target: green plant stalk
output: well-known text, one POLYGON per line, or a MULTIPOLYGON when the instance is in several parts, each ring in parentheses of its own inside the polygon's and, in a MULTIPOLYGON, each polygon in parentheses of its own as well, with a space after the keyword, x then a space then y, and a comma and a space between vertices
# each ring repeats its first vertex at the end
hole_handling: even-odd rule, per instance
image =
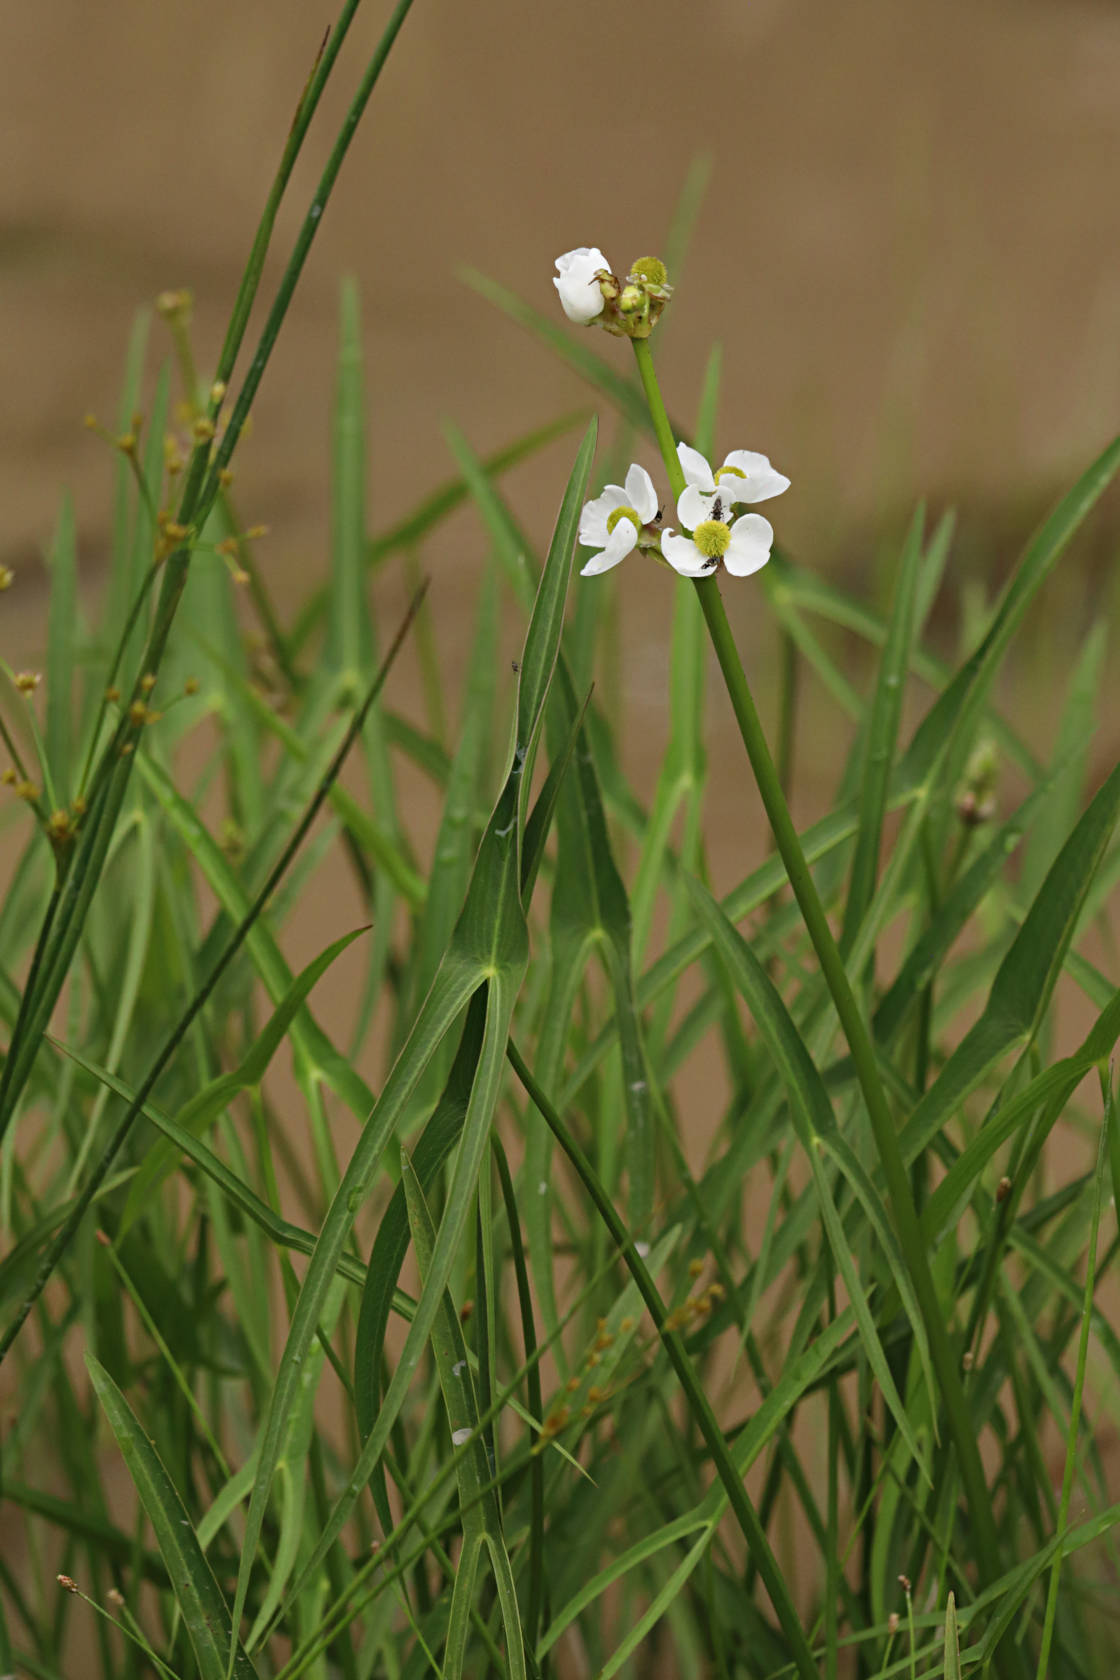
MULTIPOLYGON (((13 1114, 72 959, 103 866, 111 834, 125 796, 134 752, 142 726, 130 721, 127 707, 122 709, 121 722, 103 751, 95 776, 78 859, 67 877, 56 942, 43 966, 43 987, 28 1015, 26 1029, 10 1045, 0 1086, 0 1135, 13 1114)), ((398 0, 344 119, 306 215, 227 426, 211 461, 209 444, 200 442, 191 456, 177 522, 197 536, 220 489, 219 474, 231 458, 277 338, 326 205, 359 122, 412 0, 398 0)), ((251 308, 279 199, 318 96, 358 1, 352 0, 302 100, 270 197, 235 305, 216 376, 223 381, 231 370, 251 308)), ((187 579, 191 550, 190 536, 169 556, 141 671, 156 674, 187 579)))
POLYGON ((685 1395, 694 1420, 706 1444, 750 1552, 790 1646, 792 1658, 802 1680, 819 1680, 819 1672, 797 1613, 761 1523, 727 1447, 727 1443, 680 1335, 666 1326, 667 1313, 664 1302, 625 1225, 586 1156, 510 1038, 506 1055, 518 1078, 562 1148, 587 1191, 640 1292, 685 1395))
POLYGON ((103 1153, 42 1260, 33 1281, 12 1322, 0 1339, 1 1364, 75 1233, 85 1213, 157 1082, 228 966, 272 896, 323 805, 349 751, 377 697, 418 610, 422 596, 413 599, 377 673, 353 719, 342 742, 301 819, 241 924, 236 928, 206 980, 189 1004, 126 1110, 103 1153))
MULTIPOLYGON (((737 650, 718 586, 710 577, 694 581, 712 643, 774 837, 840 1021, 865 1102, 902 1251, 914 1285, 976 1535, 976 1556, 985 1585, 998 1574, 999 1547, 989 1493, 962 1384, 930 1269, 910 1183, 877 1067, 874 1049, 796 831, 737 650)), ((632 340, 633 347, 654 430, 675 497, 686 485, 646 340, 632 340)))

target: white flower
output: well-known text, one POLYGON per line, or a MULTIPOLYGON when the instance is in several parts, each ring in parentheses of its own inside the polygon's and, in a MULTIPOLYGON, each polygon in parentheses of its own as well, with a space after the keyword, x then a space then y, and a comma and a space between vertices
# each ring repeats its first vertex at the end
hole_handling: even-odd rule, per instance
POLYGON ((736 517, 721 488, 705 499, 696 487, 689 485, 678 499, 678 517, 683 525, 691 527, 693 536, 676 535, 671 528, 662 532, 661 543, 662 555, 679 574, 691 577, 707 577, 721 564, 733 576, 747 576, 761 569, 769 559, 774 533, 768 521, 760 515, 749 513, 736 517))
POLYGON ((709 507, 717 489, 723 494, 725 506, 759 503, 782 493, 789 487, 790 480, 772 468, 767 456, 753 451, 737 450, 728 454, 721 468, 714 472, 705 457, 696 450, 682 443, 678 445, 677 452, 687 483, 697 494, 689 503, 691 518, 679 509, 679 518, 691 529, 706 516, 700 509, 709 507))
POLYGON ((604 309, 604 299, 596 277, 596 273, 610 273, 610 265, 598 248, 581 247, 557 257, 555 264, 559 275, 552 280, 559 294, 561 304, 567 317, 576 324, 589 325, 604 309))
POLYGON ((642 527, 655 519, 658 512, 657 494, 649 474, 640 465, 632 464, 626 474, 625 487, 609 484, 600 496, 584 505, 579 526, 579 540, 583 546, 600 549, 581 569, 582 576, 598 575, 614 567, 637 546, 642 527))

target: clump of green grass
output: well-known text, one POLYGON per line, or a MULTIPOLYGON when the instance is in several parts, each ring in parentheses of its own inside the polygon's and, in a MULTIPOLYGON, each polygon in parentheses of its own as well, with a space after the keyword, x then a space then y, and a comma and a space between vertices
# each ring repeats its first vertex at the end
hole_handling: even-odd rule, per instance
MULTIPOLYGON (((333 151, 241 385, 234 376, 279 201, 357 3, 347 6, 303 95, 212 381, 195 374, 185 296, 162 299, 190 421, 167 443, 171 372, 147 373, 145 325, 132 343, 121 401, 112 568, 97 626, 77 611, 75 518, 64 503, 54 539, 45 680, 15 676, 1 714, 25 844, 0 907, 1 1131, 0 1349, 16 1400, 0 1458, 6 1513, 0 1568, 0 1670, 32 1674, 318 1677, 910 1675, 1111 1676, 1119 1653, 1113 1469, 1120 1349, 1110 1309, 1120 1157, 1110 1060, 1120 1027, 1109 913, 1119 866, 1120 767, 1091 789, 1086 768, 1106 649, 1098 627, 1069 675, 1053 757, 1043 763, 996 703, 996 681, 1032 606, 1120 463, 1113 443, 1043 523, 960 663, 946 666, 926 640, 929 613, 952 568, 951 526, 913 518, 882 615, 779 552, 756 580, 675 581, 664 764, 651 802, 628 784, 610 680, 609 582, 570 583, 578 523, 596 470, 596 424, 584 431, 545 554, 518 528, 501 490, 504 471, 573 426, 566 419, 481 462, 459 430, 448 434, 458 474, 391 531, 369 534, 358 296, 342 291, 328 573, 293 626, 279 619, 238 512, 229 463, 354 125, 333 151), (377 622, 369 575, 397 562, 414 581, 451 511, 470 500, 490 541, 461 696, 447 693, 436 647, 440 602, 417 593, 402 624, 377 622), (719 899, 710 892, 705 823, 711 649, 774 835, 774 853, 719 899), (831 809, 800 833, 786 803, 799 693, 818 681, 849 724, 831 809), (783 677, 773 758, 721 604, 730 587, 753 589, 775 628, 783 677), (364 922, 293 974, 282 931, 324 865, 351 875, 364 922), (700 1171, 689 1167, 690 1073, 702 1059, 728 1090, 725 1110, 700 1171), (351 1022, 324 1020, 313 989, 345 950, 364 965, 351 1022), (412 637, 425 675, 426 725, 399 711, 392 662, 412 637), (831 648, 837 626, 874 649, 875 679, 859 692, 831 648), (1055 1004, 1071 988, 1087 1000, 1089 1027, 1072 1047, 1055 1031, 1055 1004), (441 811, 434 842, 401 790, 421 773, 441 811), (515 618, 522 643, 515 684, 503 680, 496 651, 515 618), (1001 761, 1025 790, 1012 810, 992 798, 1001 761), (235 611, 240 589, 255 617, 253 654, 235 611)), ((607 480, 637 441, 658 444, 674 492, 681 434, 710 454, 717 422, 718 357, 693 426, 669 423, 644 336, 606 353, 478 276, 474 284, 575 366, 621 424, 607 480)), ((702 182, 692 177, 666 252, 675 275, 702 182)), ((402 3, 361 82, 359 116, 406 10, 402 3)))

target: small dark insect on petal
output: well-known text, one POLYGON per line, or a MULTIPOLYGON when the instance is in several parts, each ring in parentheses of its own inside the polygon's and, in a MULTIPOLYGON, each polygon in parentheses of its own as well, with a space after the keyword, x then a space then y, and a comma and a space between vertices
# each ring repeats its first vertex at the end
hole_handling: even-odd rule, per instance
POLYGON ((710 518, 722 522, 724 517, 721 498, 717 495, 713 502, 710 518))

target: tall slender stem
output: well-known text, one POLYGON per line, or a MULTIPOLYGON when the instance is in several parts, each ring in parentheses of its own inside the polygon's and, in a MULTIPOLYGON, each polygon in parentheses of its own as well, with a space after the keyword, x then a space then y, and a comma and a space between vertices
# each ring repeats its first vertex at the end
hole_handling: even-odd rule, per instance
MULTIPOLYGON (((874 1047, 798 837, 737 650, 715 577, 694 580, 710 637, 772 831, 846 1039, 867 1110, 899 1240, 919 1304, 976 1535, 976 1554, 985 1579, 998 1575, 999 1549, 989 1492, 954 1353, 932 1276, 909 1180, 877 1064, 874 1047)), ((666 471, 676 496, 685 482, 647 341, 632 340, 639 373, 666 471)))

